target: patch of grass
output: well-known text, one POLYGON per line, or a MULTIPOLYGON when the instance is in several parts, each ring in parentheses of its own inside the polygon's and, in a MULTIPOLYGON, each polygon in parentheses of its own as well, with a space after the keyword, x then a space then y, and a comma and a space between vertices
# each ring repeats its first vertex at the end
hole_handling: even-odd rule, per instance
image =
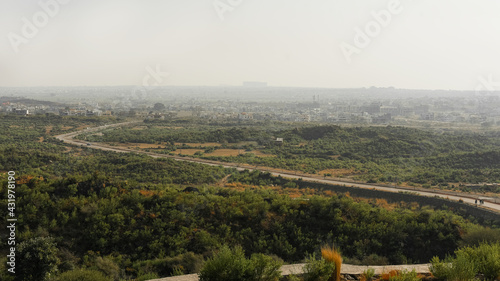
POLYGON ((389 281, 417 281, 421 280, 415 270, 411 271, 406 271, 398 271, 396 275, 389 278, 389 281))
POLYGON ((368 269, 364 271, 360 278, 360 281, 371 281, 375 274, 375 270, 372 268, 368 268, 368 269))

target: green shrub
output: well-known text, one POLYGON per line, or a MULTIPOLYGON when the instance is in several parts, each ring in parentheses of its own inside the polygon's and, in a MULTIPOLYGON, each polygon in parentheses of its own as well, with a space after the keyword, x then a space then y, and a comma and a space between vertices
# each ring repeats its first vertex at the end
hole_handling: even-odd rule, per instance
POLYGON ((5 257, 1 257, 0 260, 0 280, 5 281, 13 281, 15 276, 15 273, 8 272, 8 268, 10 268, 11 267, 7 265, 7 258, 5 257))
POLYGON ((101 258, 103 257, 97 257, 96 261, 95 262, 95 266, 100 271, 105 274, 104 275, 109 277, 114 280, 119 280, 120 278, 120 269, 119 267, 114 261, 107 257, 101 258))
POLYGON ((375 269, 371 268, 368 268, 368 269, 364 271, 362 276, 364 277, 364 280, 370 280, 374 277, 375 273, 375 269))
POLYGON ((287 276, 287 278, 286 276, 284 280, 289 281, 298 281, 302 280, 298 277, 292 274, 290 275, 287 276))
POLYGON ((263 281, 276 281, 280 279, 281 273, 280 269, 283 263, 269 256, 262 254, 253 254, 250 260, 251 261, 251 265, 254 271, 254 280, 263 281))
POLYGON ((156 279, 160 277, 157 274, 153 273, 148 273, 137 277, 136 281, 145 281, 153 279, 156 279))
POLYGON ((244 253, 241 247, 237 247, 232 250, 228 246, 223 246, 215 256, 207 260, 203 266, 199 277, 200 281, 205 281, 228 280, 226 281, 248 280, 251 276, 250 265, 247 259, 245 258, 244 253))
POLYGON ((19 261, 17 265, 19 269, 16 273, 17 280, 29 280, 27 281, 35 280, 42 281, 48 278, 57 271, 57 264, 59 263, 59 259, 57 258, 58 250, 54 242, 53 238, 47 237, 38 237, 23 242, 19 245, 18 250, 19 261))
POLYGON ((411 271, 406 271, 398 272, 398 274, 389 278, 389 281, 419 281, 420 279, 418 276, 418 275, 415 270, 411 271))
POLYGON ((168 257, 151 260, 141 261, 134 263, 133 267, 137 270, 140 275, 143 275, 149 273, 154 273, 160 276, 173 276, 181 274, 185 274, 197 272, 201 269, 202 258, 203 259, 201 255, 197 255, 191 252, 189 252, 173 257, 168 257))
POLYGON ((451 260, 448 258, 444 260, 442 260, 438 257, 436 256, 432 258, 431 263, 430 270, 433 275, 437 278, 441 280, 443 280, 447 278, 450 273, 450 271, 452 267, 451 260))
POLYGON ((53 279, 53 281, 112 281, 112 279, 107 277, 102 273, 94 270, 78 269, 79 270, 74 270, 66 272, 60 275, 53 279))
POLYGON ((304 281, 327 281, 331 276, 335 269, 334 263, 330 263, 323 259, 316 259, 315 255, 311 255, 310 257, 306 259, 306 264, 304 270, 304 281))
POLYGON ((261 254, 255 254, 249 259, 246 258, 243 250, 240 246, 231 249, 227 246, 223 246, 218 253, 206 261, 201 270, 199 277, 200 281, 278 281, 282 273, 279 270, 282 264, 282 262, 261 254))
POLYGON ((500 229, 495 229, 484 227, 476 227, 467 231, 467 232, 463 237, 463 246, 477 246, 483 243, 496 243, 500 242, 500 229))
POLYGON ((389 260, 385 257, 374 254, 372 254, 370 255, 365 257, 361 260, 361 264, 364 265, 387 265, 389 264, 389 260))
POLYGON ((486 244, 481 244, 476 247, 467 247, 459 249, 456 253, 457 258, 462 257, 466 260, 475 265, 475 267, 478 273, 484 274, 485 278, 489 280, 493 280, 500 277, 500 244, 486 244))
POLYGON ((478 272, 476 267, 474 263, 470 262, 466 257, 462 256, 458 256, 454 259, 446 259, 442 261, 437 257, 432 258, 432 264, 430 269, 433 275, 437 278, 441 280, 460 281, 464 281, 473 280, 478 272))
POLYGON ((173 271, 172 276, 177 276, 184 275, 184 269, 182 265, 177 265, 179 266, 175 266, 173 271))
POLYGON ((478 274, 483 274, 485 279, 492 280, 500 278, 500 243, 492 244, 484 243, 474 247, 465 247, 455 251, 456 257, 454 258, 448 258, 442 261, 438 257, 434 257, 431 261, 432 264, 431 271, 436 278, 443 280, 455 280, 462 281, 474 279, 478 274))

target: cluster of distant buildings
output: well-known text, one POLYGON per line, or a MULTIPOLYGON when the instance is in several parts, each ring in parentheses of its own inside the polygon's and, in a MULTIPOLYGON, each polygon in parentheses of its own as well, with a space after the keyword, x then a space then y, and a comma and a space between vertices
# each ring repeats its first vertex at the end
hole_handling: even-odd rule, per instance
POLYGON ((373 124, 388 124, 393 121, 410 120, 445 122, 449 123, 453 122, 496 125, 500 124, 500 112, 497 108, 486 112, 476 111, 472 109, 467 110, 462 108, 452 109, 445 109, 428 104, 406 105, 387 105, 381 102, 373 102, 366 104, 360 101, 340 102, 318 103, 320 102, 304 103, 260 103, 225 101, 217 104, 204 103, 203 110, 198 111, 196 115, 210 120, 225 119, 252 120, 272 120, 302 122, 356 123, 373 124))
POLYGON ((110 116, 113 114, 111 110, 101 110, 96 108, 84 106, 74 107, 74 108, 62 105, 60 106, 41 104, 43 103, 37 104, 35 103, 37 102, 29 99, 27 103, 21 102, 11 102, 7 101, 0 104, 0 113, 7 114, 17 115, 21 116, 36 115, 50 114, 64 116, 110 116))
POLYGON ((500 125, 500 95, 495 93, 480 95, 475 93, 446 91, 402 90, 391 88, 347 89, 295 88, 268 87, 264 82, 244 82, 242 87, 167 87, 148 90, 143 96, 133 95, 127 87, 101 87, 21 89, 4 89, 5 94, 19 97, 23 95, 40 100, 48 100, 53 102, 36 101, 23 98, 10 98, 0 97, 0 114, 30 115, 35 114, 52 114, 64 116, 103 116, 118 115, 150 120, 162 120, 170 118, 196 117, 211 120, 275 120, 280 121, 366 124, 406 124, 411 121, 479 124, 484 125, 500 125), (163 103, 161 109, 154 109, 154 103, 163 103))

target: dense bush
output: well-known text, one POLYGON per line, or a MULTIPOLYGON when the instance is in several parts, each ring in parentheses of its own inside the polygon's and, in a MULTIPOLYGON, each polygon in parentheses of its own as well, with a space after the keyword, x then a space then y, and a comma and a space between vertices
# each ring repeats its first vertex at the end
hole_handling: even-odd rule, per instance
POLYGON ((472 280, 481 273, 488 280, 500 279, 500 244, 498 243, 491 244, 487 243, 483 243, 478 246, 472 247, 466 247, 459 249, 455 252, 456 256, 453 258, 449 257, 446 259, 442 260, 435 256, 432 260, 431 272, 438 278, 442 280, 472 280))
POLYGON ((463 246, 477 246, 483 243, 491 243, 500 242, 500 229, 496 229, 480 227, 476 227, 469 230, 463 237, 463 246))
POLYGON ((199 272, 201 265, 203 261, 203 256, 195 254, 192 252, 188 252, 174 257, 169 257, 159 258, 148 260, 138 261, 133 264, 133 268, 137 269, 139 275, 156 274, 163 277, 168 276, 179 275, 176 273, 182 274, 186 274, 195 272, 199 272))
POLYGON ((92 270, 81 269, 77 269, 77 270, 68 271, 50 280, 53 281, 113 281, 113 279, 107 277, 102 273, 98 271, 92 270))
POLYGON ((390 277, 389 280, 390 281, 419 281, 421 280, 415 270, 411 271, 405 271, 399 272, 395 275, 390 277))
POLYGON ((335 264, 328 262, 323 258, 317 259, 315 255, 313 254, 306 259, 306 264, 304 268, 304 281, 328 281, 335 269, 335 264))
POLYGON ((18 248, 18 259, 16 276, 16 280, 26 281, 39 280, 41 281, 46 280, 57 272, 57 264, 59 263, 59 259, 57 258, 58 250, 53 238, 38 237, 22 242, 18 248))
POLYGON ((260 254, 254 254, 250 259, 246 258, 243 249, 240 247, 236 247, 232 249, 227 246, 223 246, 213 257, 207 260, 201 270, 199 277, 201 281, 277 281, 281 277, 281 273, 280 269, 282 262, 275 260, 271 257, 260 254))

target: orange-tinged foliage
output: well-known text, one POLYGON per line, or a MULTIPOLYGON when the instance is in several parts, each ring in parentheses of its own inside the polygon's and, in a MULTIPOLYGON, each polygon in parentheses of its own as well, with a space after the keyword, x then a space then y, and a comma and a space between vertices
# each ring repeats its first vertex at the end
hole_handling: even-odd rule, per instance
POLYGON ((192 155, 193 155, 197 152, 203 152, 203 150, 201 149, 176 149, 178 150, 172 152, 175 154, 192 155))
POLYGON ((385 199, 375 199, 376 201, 376 205, 383 208, 387 210, 393 210, 395 208, 395 204, 391 204, 385 199))
POLYGON ((142 209, 139 214, 138 212, 138 214, 134 217, 138 218, 143 217, 145 213, 144 212, 142 209))
POLYGON ((423 274, 419 274, 421 273, 417 274, 417 278, 421 280, 425 279, 428 277, 423 274))
POLYGON ((380 278, 382 280, 388 280, 392 277, 398 276, 399 275, 399 271, 395 270, 392 270, 387 273, 383 272, 380 278))
POLYGON ((329 190, 325 190, 327 191, 324 191, 324 194, 327 196, 332 196, 335 194, 331 191, 329 190))
POLYGON ((330 280, 340 281, 340 274, 342 262, 342 257, 334 247, 327 246, 321 248, 321 253, 323 258, 327 261, 335 264, 335 270, 332 274, 332 276, 330 280))
POLYGON ((19 185, 25 184, 27 183, 35 177, 31 175, 25 175, 27 176, 22 176, 18 179, 16 183, 19 185))
MULTIPOLYGON (((352 167, 351 169, 327 169, 319 171, 318 174, 321 175, 329 174, 333 177, 343 176, 347 175, 351 175, 355 173, 355 171, 352 167)), ((338 156, 336 157, 331 157, 334 158, 338 158, 338 156)))
POLYGON ((231 188, 238 191, 243 191, 247 189, 260 189, 260 187, 253 185, 243 184, 238 182, 235 182, 231 183, 227 183, 223 186, 231 188))
POLYGON ((144 190, 140 190, 139 193, 144 196, 146 197, 150 197, 154 195, 155 193, 154 191, 144 190))

